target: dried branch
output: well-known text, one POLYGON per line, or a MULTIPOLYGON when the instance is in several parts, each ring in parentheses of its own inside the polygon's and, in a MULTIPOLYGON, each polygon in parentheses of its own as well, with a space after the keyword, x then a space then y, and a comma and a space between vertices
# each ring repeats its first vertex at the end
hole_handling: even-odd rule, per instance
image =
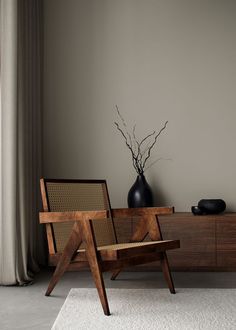
POLYGON ((130 147, 133 148, 132 143, 132 141, 130 133, 128 131, 126 123, 124 119, 119 110, 118 106, 116 104, 116 110, 118 114, 118 116, 119 116, 124 127, 127 135, 129 139, 130 147))
MULTIPOLYGON (((122 127, 120 126, 118 122, 115 122, 116 127, 123 137, 125 141, 126 145, 130 151, 132 156, 132 162, 135 169, 138 174, 143 174, 144 172, 147 160, 150 158, 152 148, 153 148, 156 143, 158 138, 167 125, 168 121, 166 121, 164 125, 156 135, 156 130, 146 136, 139 142, 136 136, 136 125, 133 126, 132 133, 129 133, 129 131, 125 121, 119 110, 116 104, 116 110, 120 119, 122 127), (144 148, 144 142, 146 146, 144 148)), ((148 168, 154 164, 152 163, 148 168)))
POLYGON ((157 140, 160 135, 165 128, 166 128, 168 121, 166 121, 164 125, 155 137, 154 140, 154 141, 149 148, 147 152, 148 154, 143 163, 143 167, 144 169, 147 161, 150 157, 151 151, 157 140))
POLYGON ((131 146, 128 142, 126 135, 124 133, 117 122, 115 122, 115 124, 117 128, 120 132, 124 138, 125 140, 125 142, 132 155, 133 165, 136 171, 138 171, 138 169, 136 165, 136 160, 135 162, 136 158, 135 155, 131 146))
POLYGON ((136 131, 136 123, 133 127, 132 134, 134 143, 134 147, 135 149, 134 151, 136 154, 137 150, 139 144, 136 138, 135 129, 136 131))
POLYGON ((140 145, 141 146, 149 137, 153 136, 156 132, 155 130, 154 132, 149 134, 144 138, 141 140, 140 145))

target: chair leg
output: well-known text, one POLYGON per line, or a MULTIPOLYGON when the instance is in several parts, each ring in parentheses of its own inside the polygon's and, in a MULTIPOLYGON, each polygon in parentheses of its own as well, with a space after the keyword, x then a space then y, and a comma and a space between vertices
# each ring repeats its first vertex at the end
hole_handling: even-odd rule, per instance
POLYGON ((66 270, 72 259, 75 252, 76 252, 80 245, 82 241, 81 240, 81 235, 79 231, 79 225, 75 222, 71 235, 61 256, 51 279, 48 286, 45 296, 49 296, 56 285, 66 270))
POLYGON ((174 286, 173 281, 170 270, 168 260, 166 253, 167 252, 163 252, 161 256, 161 265, 164 276, 169 288, 169 289, 172 294, 176 294, 174 286))
POLYGON ((101 269, 100 264, 98 260, 98 256, 96 248, 95 237, 92 224, 92 220, 86 219, 83 223, 83 231, 86 244, 86 252, 87 260, 89 264, 90 268, 99 296, 103 309, 105 315, 110 315, 110 312, 107 297, 103 278, 101 269))
POLYGON ((59 261, 51 279, 48 286, 47 290, 45 294, 45 296, 49 296, 60 279, 63 275, 71 260, 71 258, 66 255, 62 255, 62 256, 59 261))
POLYGON ((100 301, 102 305, 103 310, 105 315, 109 316, 110 314, 110 312, 107 297, 104 282, 101 270, 97 261, 97 259, 94 263, 90 258, 87 258, 91 260, 88 260, 90 265, 91 272, 93 276, 94 281, 99 295, 100 301))
POLYGON ((113 272, 111 278, 111 280, 115 280, 117 276, 118 276, 122 269, 120 268, 118 269, 117 269, 114 271, 113 272))

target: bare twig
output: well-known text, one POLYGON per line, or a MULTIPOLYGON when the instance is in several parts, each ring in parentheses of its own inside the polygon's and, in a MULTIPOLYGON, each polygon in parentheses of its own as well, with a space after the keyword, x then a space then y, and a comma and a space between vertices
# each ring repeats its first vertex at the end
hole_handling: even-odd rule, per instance
POLYGON ((164 129, 166 128, 168 121, 166 121, 164 125, 155 137, 154 141, 149 148, 147 152, 148 154, 143 163, 143 168, 145 168, 146 163, 149 158, 150 158, 150 154, 152 149, 156 142, 158 138, 164 129))
POLYGON ((124 119, 119 110, 118 106, 116 104, 116 110, 118 114, 118 116, 119 116, 124 127, 129 140, 130 147, 133 149, 131 136, 129 132, 128 131, 126 123, 124 119))
POLYGON ((136 123, 133 127, 132 133, 134 144, 134 150, 135 148, 134 152, 136 153, 137 152, 137 148, 139 144, 137 140, 135 131, 136 129, 136 123))
POLYGON ((125 142, 132 155, 133 165, 136 171, 138 171, 138 168, 136 164, 136 158, 132 148, 130 144, 129 144, 126 136, 122 130, 117 122, 115 122, 115 124, 117 128, 121 133, 125 140, 125 142))
MULTIPOLYGON (((136 125, 134 125, 131 133, 130 134, 125 121, 119 110, 118 106, 116 104, 116 110, 120 119, 123 129, 118 122, 115 122, 116 127, 123 137, 125 141, 126 145, 130 151, 132 156, 132 162, 135 169, 138 174, 143 174, 144 172, 147 161, 150 157, 152 149, 157 141, 158 138, 167 125, 168 121, 166 121, 164 125, 157 134, 156 131, 154 131, 146 136, 139 142, 136 136, 136 125), (144 145, 145 142, 145 147, 144 145)), ((150 165, 148 168, 156 162, 162 158, 160 158, 150 165)))

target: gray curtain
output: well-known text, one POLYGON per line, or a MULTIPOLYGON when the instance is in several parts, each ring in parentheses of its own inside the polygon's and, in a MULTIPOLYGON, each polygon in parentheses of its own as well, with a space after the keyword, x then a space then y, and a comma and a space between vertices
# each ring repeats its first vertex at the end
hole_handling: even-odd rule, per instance
POLYGON ((37 262, 42 255, 40 251, 40 243, 37 247, 37 242, 42 242, 38 221, 39 189, 39 178, 41 174, 41 101, 42 88, 41 83, 42 55, 42 33, 41 29, 42 17, 42 0, 1 0, 0 58, 1 62, 0 83, 0 135, 0 259, 0 284, 5 285, 24 284, 32 279, 31 274, 38 270, 37 262))

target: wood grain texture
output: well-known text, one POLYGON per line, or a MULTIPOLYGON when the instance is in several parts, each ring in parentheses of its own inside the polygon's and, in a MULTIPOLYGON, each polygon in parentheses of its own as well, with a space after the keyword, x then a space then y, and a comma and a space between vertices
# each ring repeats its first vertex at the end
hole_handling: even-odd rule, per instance
POLYGON ((162 270, 163 273, 168 286, 171 293, 174 294, 176 293, 175 290, 172 277, 170 270, 169 264, 166 252, 162 252, 161 254, 161 258, 160 262, 162 270))
POLYGON ((178 251, 168 252, 169 261, 171 266, 179 268, 210 266, 208 267, 216 266, 216 249, 215 226, 215 222, 214 217, 201 217, 191 216, 184 214, 179 214, 169 217, 160 217, 159 220, 164 240, 173 237, 180 240, 181 246, 178 251))
MULTIPOLYGON (((224 271, 236 271, 236 213, 225 213, 217 215, 194 216, 191 212, 187 213, 177 213, 163 217, 159 216, 159 221, 162 234, 164 239, 179 239, 181 244, 180 249, 169 251, 167 253, 170 265, 172 269, 184 271, 224 271)), ((151 263, 140 268, 145 269, 155 269, 160 263, 151 263)), ((138 219, 132 218, 132 225, 133 229, 137 225, 138 219)), ((150 240, 150 237, 146 237, 145 240, 150 240)))
POLYGON ((55 246, 55 239, 53 233, 52 225, 53 224, 49 223, 47 224, 46 225, 46 230, 48 245, 49 254, 51 254, 51 255, 56 253, 55 246))
POLYGON ((101 264, 96 247, 96 242, 91 220, 86 220, 82 222, 83 230, 83 237, 86 244, 86 254, 88 262, 89 263, 91 272, 95 283, 103 310, 105 315, 110 315, 110 312, 107 297, 103 278, 101 264))
POLYGON ((97 252, 103 261, 104 260, 116 260, 145 254, 146 253, 157 253, 163 251, 174 249, 176 249, 180 247, 180 245, 179 241, 175 240, 171 240, 169 241, 157 242, 153 242, 153 244, 135 247, 130 247, 124 248, 120 250, 113 250, 105 249, 97 252))
POLYGON ((42 178, 40 180, 40 188, 42 201, 43 209, 46 212, 50 211, 49 210, 48 202, 47 197, 45 182, 45 180, 46 179, 42 178))
POLYGON ((115 218, 120 218, 133 217, 149 215, 148 216, 154 215, 152 216, 159 215, 170 214, 174 213, 174 207, 147 207, 143 208, 128 208, 112 209, 112 216, 115 218))
MULTIPOLYGON (((171 268, 178 270, 192 270, 202 268, 212 268, 216 267, 216 249, 215 216, 209 216, 197 217, 189 213, 176 213, 172 215, 160 216, 158 218, 163 239, 180 239, 180 249, 167 252, 171 268)), ((141 268, 149 268, 154 269, 160 264, 154 263, 141 268)), ((133 219, 133 228, 137 225, 138 221, 137 219, 133 219)), ((151 240, 148 235, 145 240, 151 240)))
POLYGON ((100 210, 96 211, 78 211, 58 212, 40 212, 39 215, 40 223, 56 223, 72 221, 79 221, 83 219, 103 219, 108 217, 108 211, 106 210, 100 210))
POLYGON ((49 296, 56 285, 66 270, 72 259, 74 255, 78 249, 81 243, 82 243, 81 228, 80 224, 77 222, 75 222, 70 236, 65 248, 59 260, 56 268, 50 281, 45 296, 49 296))
POLYGON ((216 227, 217 247, 217 266, 222 267, 236 267, 236 214, 228 214, 228 216, 224 217, 217 217, 216 220, 216 227))
POLYGON ((126 258, 120 260, 112 261, 103 261, 102 264, 102 272, 116 270, 117 268, 124 269, 122 268, 133 266, 142 264, 149 263, 153 261, 160 260, 161 256, 157 253, 156 252, 152 253, 146 253, 142 255, 126 258))
MULTIPOLYGON (((52 224, 48 223, 47 225, 46 223, 46 233, 47 237, 49 254, 53 255, 56 251, 55 246, 55 237, 54 239, 52 224)), ((46 188, 45 184, 45 180, 46 179, 42 178, 40 180, 40 187, 42 202, 44 212, 48 212, 49 211, 49 207, 48 202, 46 188)))

